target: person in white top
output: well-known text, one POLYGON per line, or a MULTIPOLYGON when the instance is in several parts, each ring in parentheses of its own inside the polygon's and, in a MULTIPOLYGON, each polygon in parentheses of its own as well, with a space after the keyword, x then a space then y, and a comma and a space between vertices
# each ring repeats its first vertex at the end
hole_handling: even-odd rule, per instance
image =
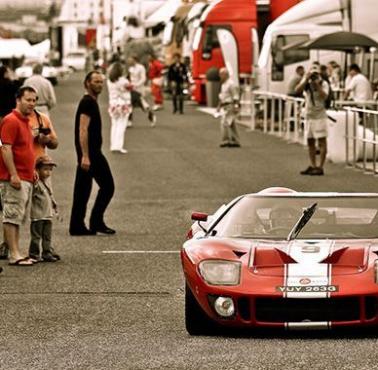
POLYGON ((220 79, 222 84, 220 93, 219 94, 219 103, 217 108, 217 112, 220 112, 221 122, 220 121, 221 135, 221 140, 220 147, 240 147, 239 137, 235 121, 240 108, 239 101, 240 98, 238 88, 230 78, 228 70, 225 68, 220 68, 219 73, 220 79))
POLYGON ((33 87, 37 91, 38 95, 38 100, 36 105, 36 109, 40 112, 49 115, 49 111, 56 105, 56 97, 54 89, 50 81, 42 76, 43 64, 38 63, 33 66, 33 75, 25 80, 23 85, 33 87))
POLYGON ((300 94, 304 93, 305 99, 305 134, 307 138, 308 151, 310 163, 306 170, 300 171, 301 175, 321 176, 324 175, 324 168, 327 152, 327 143, 328 129, 327 122, 328 118, 326 109, 326 102, 330 91, 329 84, 322 76, 320 67, 314 64, 309 71, 304 76, 296 88, 296 92, 300 94), (319 165, 317 165, 316 150, 316 140, 318 142, 320 153, 320 158, 319 165))
POLYGON ((131 86, 127 78, 123 76, 124 68, 120 62, 115 62, 110 66, 107 83, 109 94, 109 106, 108 111, 111 118, 110 150, 113 152, 127 153, 127 151, 124 147, 124 138, 127 126, 129 116, 131 112, 131 96, 130 92, 131 86))
MULTIPOLYGON (((147 101, 144 96, 145 94, 145 85, 147 80, 145 67, 139 62, 136 56, 132 56, 127 59, 128 66, 129 78, 132 85, 131 96, 132 107, 135 108, 139 107, 145 112, 147 112, 149 121, 151 122, 151 127, 154 127, 156 123, 156 117, 147 101)), ((132 113, 130 118, 129 116, 129 122, 128 126, 132 126, 132 113)))
POLYGON ((341 75, 341 69, 337 62, 335 61, 330 61, 327 65, 327 70, 329 78, 329 82, 332 89, 332 90, 336 90, 340 89, 341 75))
POLYGON ((352 64, 349 68, 349 75, 351 78, 346 86, 346 90, 344 96, 345 101, 349 97, 352 92, 353 94, 353 100, 359 102, 365 102, 371 100, 373 96, 372 91, 371 85, 368 79, 362 74, 360 69, 357 64, 352 64))

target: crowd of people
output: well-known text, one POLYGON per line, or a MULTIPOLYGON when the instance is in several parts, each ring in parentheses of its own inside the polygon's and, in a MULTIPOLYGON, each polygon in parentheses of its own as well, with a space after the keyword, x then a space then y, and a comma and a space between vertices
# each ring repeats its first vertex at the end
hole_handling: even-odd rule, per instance
MULTIPOLYGON (((127 127, 132 127, 134 123, 134 116, 133 111, 139 107, 146 114, 151 126, 155 127, 157 122, 156 111, 163 109, 164 101, 164 66, 152 52, 148 54, 148 69, 141 63, 136 55, 129 56, 125 63, 121 57, 114 57, 107 71, 107 84, 109 92, 109 114, 111 118, 111 130, 110 151, 117 152, 123 154, 127 154, 127 149, 124 147, 125 135, 127 127), (151 104, 148 100, 152 100, 151 104)), ((175 54, 173 63, 167 67, 167 77, 168 89, 172 95, 173 108, 172 112, 184 114, 184 91, 187 87, 188 79, 188 71, 185 64, 181 60, 180 54, 175 54)))
MULTIPOLYGON (((0 247, 0 258, 7 258, 12 266, 31 266, 38 262, 57 262, 60 258, 53 247, 52 238, 52 221, 58 210, 52 188, 51 174, 56 164, 46 152, 46 148, 53 150, 58 147, 58 138, 48 113, 56 104, 54 89, 50 82, 41 75, 42 65, 36 64, 33 68, 33 75, 22 84, 10 77, 12 73, 7 66, 0 66, 0 185, 4 240, 0 247), (19 244, 20 226, 30 218, 30 240, 29 252, 26 257, 21 253, 19 244)), ((77 157, 77 164, 69 229, 70 236, 78 236, 102 234, 112 235, 117 232, 105 223, 104 215, 115 191, 113 176, 107 160, 102 151, 102 118, 97 99, 106 81, 109 94, 108 112, 111 124, 110 135, 110 152, 126 154, 125 144, 126 129, 133 125, 133 111, 138 108, 145 112, 152 128, 156 126, 156 111, 163 108, 163 65, 152 53, 148 55, 149 66, 147 70, 134 54, 125 61, 119 59, 113 60, 106 72, 106 77, 100 70, 92 70, 85 76, 84 83, 85 92, 78 105, 75 117, 75 146, 77 157), (89 225, 85 224, 86 211, 94 180, 99 187, 90 216, 89 225)), ((295 76, 289 81, 288 95, 305 98, 306 135, 308 143, 310 165, 300 173, 306 175, 323 175, 327 149, 327 111, 332 92, 341 90, 341 68, 334 62, 330 62, 326 67, 315 62, 307 72, 302 66, 297 67, 295 76)), ((231 78, 227 69, 223 68, 219 71, 221 86, 217 110, 220 116, 221 141, 220 147, 241 147, 236 124, 240 98, 239 90, 231 78)), ((184 114, 184 91, 188 82, 188 70, 177 53, 167 71, 168 86, 172 96, 172 113, 184 114)), ((370 101, 373 97, 372 86, 356 64, 351 64, 343 93, 343 98, 363 102, 370 101)))
MULTIPOLYGON (((0 259, 7 259, 10 266, 31 266, 39 262, 55 262, 62 259, 53 246, 53 219, 58 213, 58 207, 53 192, 51 175, 56 163, 46 152, 46 148, 53 150, 58 147, 58 138, 51 121, 49 111, 57 104, 54 89, 50 82, 42 76, 42 65, 37 63, 33 68, 33 75, 22 84, 12 75, 12 71, 6 66, 0 66, 0 179, 1 207, 3 215, 3 241, 0 247, 0 259), (20 226, 30 220, 30 243, 27 257, 22 253, 20 247, 20 226)), ((102 151, 102 118, 97 99, 101 92, 106 81, 109 93, 108 113, 111 121, 110 144, 110 151, 124 154, 128 152, 124 146, 126 128, 133 125, 133 109, 140 108, 145 112, 152 128, 156 125, 156 111, 163 108, 163 64, 151 53, 149 57, 149 66, 148 71, 135 55, 130 56, 125 63, 121 60, 114 60, 106 71, 106 77, 101 70, 93 70, 87 73, 84 80, 85 92, 78 105, 75 117, 75 144, 77 164, 69 229, 70 236, 80 236, 102 234, 111 235, 117 232, 105 223, 104 214, 114 194, 114 182, 111 170, 107 160, 102 151), (94 180, 99 187, 91 213, 88 227, 85 223, 86 211, 94 180), (148 90, 154 103, 148 103, 148 90)), ((168 84, 173 97, 173 113, 184 114, 184 89, 188 80, 187 68, 177 53, 172 64, 168 69, 168 84)))
POLYGON ((52 124, 48 116, 35 110, 38 98, 37 91, 31 86, 22 86, 17 91, 15 97, 15 107, 2 118, 0 131, 1 149, 0 159, 1 203, 3 215, 3 228, 4 240, 1 246, 1 258, 9 258, 9 265, 22 266, 30 266, 39 261, 55 262, 61 258, 54 250, 52 246, 52 222, 53 216, 57 209, 51 186, 50 175, 55 164, 45 152, 46 148, 56 149, 58 145, 58 140, 52 124), (31 218, 30 225, 31 239, 28 257, 22 256, 19 245, 20 226, 31 218))
MULTIPOLYGON (((363 75, 359 66, 354 63, 349 66, 345 80, 343 81, 342 70, 339 64, 335 61, 331 61, 326 66, 314 61, 313 66, 318 68, 320 76, 329 86, 334 93, 337 94, 340 100, 352 100, 358 102, 364 103, 378 98, 377 89, 378 81, 374 81, 370 82, 367 77, 363 75)), ((302 66, 298 66, 293 77, 289 80, 287 94, 291 96, 302 97, 302 93, 296 92, 296 87, 305 75, 305 68, 302 66)))
MULTIPOLYGON (((59 212, 52 188, 51 174, 56 164, 46 152, 46 148, 53 150, 58 147, 58 138, 48 114, 41 112, 38 108, 39 96, 45 97, 42 92, 45 84, 36 78, 39 88, 25 84, 19 88, 10 78, 5 83, 13 88, 8 90, 8 98, 3 101, 9 106, 3 106, 0 130, 0 181, 1 205, 3 216, 3 242, 0 248, 0 259, 7 259, 10 266, 31 266, 39 262, 55 262, 62 259, 53 246, 53 219, 59 212), (30 220, 30 243, 27 257, 22 253, 20 247, 20 226, 30 220), (14 100, 10 100, 15 91, 14 100)), ((100 71, 92 71, 85 76, 84 85, 86 92, 79 103, 75 119, 75 145, 78 162, 74 187, 73 203, 69 231, 72 236, 103 234, 114 234, 115 230, 108 227, 104 221, 104 213, 114 193, 114 182, 109 165, 101 150, 102 144, 102 130, 101 115, 97 101, 98 96, 102 90, 104 78, 100 71), (91 192, 93 179, 100 187, 91 213, 89 229, 85 226, 84 221, 88 200, 91 192)), ((0 71, 7 77, 6 67, 1 67, 0 71)))
POLYGON ((289 96, 300 97, 305 97, 305 133, 307 140, 310 164, 306 169, 300 172, 301 175, 310 175, 315 176, 324 175, 324 168, 327 152, 327 134, 328 121, 330 118, 327 114, 327 109, 331 108, 334 102, 338 93, 338 100, 353 100, 355 104, 365 107, 372 101, 374 97, 377 98, 377 93, 373 94, 373 84, 363 75, 359 66, 353 63, 349 67, 348 74, 344 82, 342 79, 341 67, 334 61, 330 61, 327 65, 322 65, 315 61, 307 72, 303 66, 297 66, 294 76, 289 80, 287 92, 289 96), (317 154, 319 154, 319 160, 317 160, 317 154))

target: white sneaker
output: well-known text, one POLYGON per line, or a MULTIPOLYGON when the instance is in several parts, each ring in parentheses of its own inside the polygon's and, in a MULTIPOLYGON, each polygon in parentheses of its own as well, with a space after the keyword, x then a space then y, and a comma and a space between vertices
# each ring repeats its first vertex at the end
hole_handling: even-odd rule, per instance
POLYGON ((162 105, 157 104, 153 106, 152 109, 154 111, 156 111, 162 109, 162 105))
POLYGON ((156 115, 153 115, 150 125, 151 127, 155 127, 156 126, 156 122, 157 120, 156 115))
POLYGON ((125 149, 123 148, 121 149, 111 149, 111 152, 116 153, 120 153, 125 154, 129 152, 125 149))

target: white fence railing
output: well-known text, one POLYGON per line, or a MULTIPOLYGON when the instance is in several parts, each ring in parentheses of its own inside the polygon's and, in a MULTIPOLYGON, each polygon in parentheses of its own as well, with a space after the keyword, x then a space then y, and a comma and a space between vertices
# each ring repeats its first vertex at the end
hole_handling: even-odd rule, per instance
POLYGON ((345 136, 346 164, 355 168, 360 169, 367 173, 372 172, 374 175, 378 173, 377 163, 378 147, 378 111, 374 110, 346 107, 345 107, 346 115, 345 136))
POLYGON ((241 107, 242 105, 241 115, 242 121, 245 125, 249 126, 251 130, 260 129, 265 133, 273 134, 281 137, 291 142, 303 143, 303 122, 301 118, 301 112, 304 105, 304 99, 292 97, 287 95, 262 91, 252 91, 242 95, 241 107), (246 99, 247 95, 249 99, 246 99))

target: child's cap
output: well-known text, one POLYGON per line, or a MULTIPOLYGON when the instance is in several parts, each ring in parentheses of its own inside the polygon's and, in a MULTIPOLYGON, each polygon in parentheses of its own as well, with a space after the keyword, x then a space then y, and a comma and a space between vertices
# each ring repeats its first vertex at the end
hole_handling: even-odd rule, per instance
POLYGON ((45 165, 58 166, 53 161, 48 155, 43 155, 39 157, 38 157, 36 161, 35 167, 38 168, 39 168, 43 165, 45 165))

